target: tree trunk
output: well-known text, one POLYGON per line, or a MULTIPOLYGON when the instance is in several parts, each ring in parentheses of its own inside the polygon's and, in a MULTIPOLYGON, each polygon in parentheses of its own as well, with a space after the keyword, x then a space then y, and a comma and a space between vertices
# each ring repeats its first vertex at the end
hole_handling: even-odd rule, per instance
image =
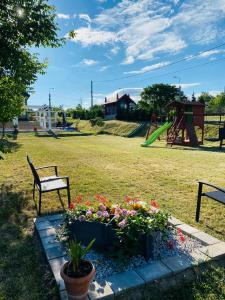
POLYGON ((5 123, 3 121, 2 126, 2 138, 4 138, 5 134, 5 123))

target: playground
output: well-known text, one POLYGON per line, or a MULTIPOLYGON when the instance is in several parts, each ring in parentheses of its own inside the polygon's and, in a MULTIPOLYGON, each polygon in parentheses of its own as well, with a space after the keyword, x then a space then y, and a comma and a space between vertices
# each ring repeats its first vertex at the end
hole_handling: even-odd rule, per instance
MULTIPOLYGON (((1 189, 1 204, 0 219, 4 224, 1 231, 1 237, 0 248, 4 247, 5 256, 0 259, 0 263, 6 267, 8 280, 2 286, 7 294, 12 296, 13 300, 20 290, 21 299, 34 299, 39 297, 43 299, 53 299, 56 292, 51 276, 41 255, 40 247, 36 238, 33 239, 32 219, 37 214, 32 197, 32 177, 26 161, 26 154, 30 155, 36 165, 57 164, 61 175, 69 175, 71 184, 71 193, 72 201, 79 193, 88 197, 96 194, 102 194, 117 202, 121 195, 130 195, 147 200, 156 199, 159 203, 161 208, 187 223, 195 226, 216 237, 223 239, 225 234, 224 217, 224 208, 221 204, 205 199, 202 206, 200 223, 196 226, 195 217, 197 186, 198 180, 203 179, 223 187, 225 186, 224 171, 225 165, 224 161, 225 153, 221 151, 211 142, 206 142, 203 149, 180 146, 165 147, 165 139, 157 140, 149 147, 144 148, 139 146, 143 141, 143 137, 133 138, 127 138, 109 135, 69 136, 58 139, 51 137, 38 137, 31 133, 19 133, 15 151, 6 155, 5 160, 0 161, 0 167, 2 171, 0 175, 1 189), (24 263, 18 264, 18 253, 26 253, 23 259, 24 263), (17 272, 17 281, 10 273, 17 272), (24 287, 23 292, 19 289, 22 284, 24 287), (45 279, 49 286, 45 289, 45 279), (30 254, 27 253, 26 248, 30 248, 30 254), (29 280, 27 273, 29 268, 29 280), (15 253, 15 258, 11 253, 15 253), (44 279, 42 274, 46 274, 44 279), (30 290, 30 295, 26 294, 30 290)), ((62 206, 58 198, 54 193, 43 195, 42 209, 44 214, 61 210, 62 206)), ((220 284, 218 276, 224 276, 221 269, 218 273, 214 271, 210 274, 211 280, 216 287, 220 284)), ((66 193, 63 201, 66 206, 66 193)), ((192 293, 199 293, 198 289, 192 293)))

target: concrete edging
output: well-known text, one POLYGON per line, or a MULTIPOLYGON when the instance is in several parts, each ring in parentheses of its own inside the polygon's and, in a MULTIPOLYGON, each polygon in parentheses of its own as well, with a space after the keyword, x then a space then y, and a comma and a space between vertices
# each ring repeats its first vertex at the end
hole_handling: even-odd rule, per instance
MULTIPOLYGON (((169 222, 172 226, 180 228, 184 234, 188 235, 202 243, 204 247, 194 250, 190 255, 193 261, 189 261, 185 256, 178 256, 168 257, 161 260, 155 261, 131 271, 119 273, 111 276, 102 282, 96 281, 92 282, 89 290, 88 299, 95 300, 127 299, 137 299, 143 296, 143 292, 147 290, 156 284, 164 289, 173 286, 179 280, 194 279, 194 266, 211 261, 225 256, 225 243, 198 229, 182 222, 174 217, 170 217, 169 222)), ((42 244, 47 259, 59 288, 61 300, 68 300, 63 280, 60 275, 60 268, 68 259, 65 249, 56 239, 56 231, 54 227, 63 221, 63 214, 57 214, 39 217, 33 220, 42 244)))

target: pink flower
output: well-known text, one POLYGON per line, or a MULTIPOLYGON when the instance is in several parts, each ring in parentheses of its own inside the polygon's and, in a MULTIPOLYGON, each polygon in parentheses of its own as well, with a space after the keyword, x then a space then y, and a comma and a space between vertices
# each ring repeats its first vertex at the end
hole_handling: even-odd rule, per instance
POLYGON ((109 217, 109 213, 106 211, 103 212, 103 217, 108 218, 109 217))
POLYGON ((122 211, 121 209, 117 207, 115 210, 115 215, 119 215, 123 212, 122 211))
POLYGON ((123 216, 127 216, 128 212, 126 209, 122 209, 122 214, 123 216))
POLYGON ((116 214, 114 215, 116 219, 119 219, 120 217, 120 215, 118 214, 116 214))
POLYGON ((151 200, 150 203, 150 205, 156 208, 159 208, 159 204, 154 200, 151 200))
POLYGON ((89 209, 86 213, 86 216, 91 216, 92 215, 92 211, 90 210, 89 209))
POLYGON ((81 222, 86 220, 86 217, 84 215, 80 215, 78 218, 79 222, 80 220, 81 222))
POLYGON ((103 214, 102 211, 98 211, 97 214, 98 217, 102 217, 103 214))
POLYGON ((131 210, 126 213, 130 216, 133 216, 137 214, 138 213, 134 210, 131 210))
POLYGON ((99 207, 100 210, 105 211, 106 211, 106 205, 105 207, 102 203, 99 207))
POLYGON ((124 228, 126 225, 126 220, 125 219, 120 222, 118 224, 119 227, 124 228))

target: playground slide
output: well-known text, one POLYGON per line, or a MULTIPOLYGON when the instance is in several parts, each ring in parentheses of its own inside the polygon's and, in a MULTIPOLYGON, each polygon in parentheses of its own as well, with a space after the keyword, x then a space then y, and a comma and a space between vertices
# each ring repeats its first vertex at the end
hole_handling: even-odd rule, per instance
POLYGON ((171 127, 173 123, 171 122, 167 122, 164 124, 159 128, 152 133, 149 137, 141 146, 145 147, 151 144, 164 132, 171 127))

